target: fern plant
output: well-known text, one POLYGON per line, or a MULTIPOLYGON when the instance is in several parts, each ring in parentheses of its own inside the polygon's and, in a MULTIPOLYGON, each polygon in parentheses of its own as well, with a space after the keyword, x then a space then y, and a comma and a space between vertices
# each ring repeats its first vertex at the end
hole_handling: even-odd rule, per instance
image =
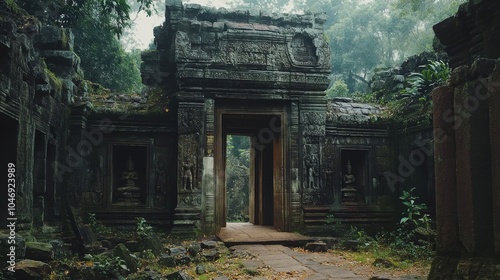
POLYGON ((400 92, 400 99, 406 103, 405 107, 412 107, 420 103, 424 105, 429 103, 431 98, 430 94, 433 89, 437 87, 445 84, 450 77, 451 71, 447 63, 440 60, 438 61, 431 61, 427 64, 419 67, 423 68, 421 72, 414 72, 409 75, 406 80, 409 85, 400 92))

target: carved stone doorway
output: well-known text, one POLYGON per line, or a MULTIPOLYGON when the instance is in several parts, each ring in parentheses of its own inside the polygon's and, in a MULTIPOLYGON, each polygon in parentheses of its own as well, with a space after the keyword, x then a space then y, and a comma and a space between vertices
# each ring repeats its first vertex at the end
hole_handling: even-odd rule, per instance
POLYGON ((277 230, 286 231, 287 223, 285 218, 287 213, 289 197, 287 197, 286 182, 287 137, 283 137, 287 134, 285 110, 265 110, 231 109, 224 108, 217 110, 216 143, 215 163, 217 180, 216 199, 217 229, 226 226, 226 167, 226 141, 228 135, 234 134, 250 136, 251 141, 250 148, 250 169, 249 210, 250 224, 272 226, 277 230))

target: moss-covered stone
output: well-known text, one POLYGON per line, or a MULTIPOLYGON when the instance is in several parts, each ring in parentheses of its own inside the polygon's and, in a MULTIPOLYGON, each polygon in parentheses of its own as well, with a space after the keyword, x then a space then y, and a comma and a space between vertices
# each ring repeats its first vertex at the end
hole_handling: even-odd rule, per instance
POLYGON ((59 93, 62 91, 62 82, 60 78, 54 73, 47 68, 45 69, 46 73, 49 79, 49 83, 53 90, 59 93))
POLYGON ((48 261, 53 260, 54 256, 54 253, 52 245, 48 243, 38 242, 26 242, 26 258, 32 259, 40 261, 48 261))

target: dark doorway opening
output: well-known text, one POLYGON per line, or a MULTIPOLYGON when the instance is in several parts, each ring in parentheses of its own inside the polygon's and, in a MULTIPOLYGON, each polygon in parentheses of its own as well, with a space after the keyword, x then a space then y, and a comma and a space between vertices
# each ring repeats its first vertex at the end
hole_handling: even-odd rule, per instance
MULTIPOLYGON (((17 151, 18 129, 18 122, 15 120, 1 113, 0 114, 0 128, 5 132, 0 139, 0 149, 1 153, 0 160, 0 166, 3 168, 2 179, 0 183, 1 196, 0 203, 0 227, 5 228, 7 221, 8 202, 6 198, 8 197, 8 174, 7 172, 9 163, 15 164, 15 170, 18 171, 17 162, 17 151)), ((23 170, 19 170, 20 173, 23 170)), ((13 174, 17 175, 16 173, 13 174)))
POLYGON ((47 146, 47 163, 46 167, 47 171, 46 178, 46 186, 45 207, 45 211, 44 216, 46 222, 53 222, 55 217, 56 211, 55 203, 56 189, 55 170, 53 167, 56 161, 56 155, 57 151, 55 141, 56 140, 51 138, 47 146))
POLYGON ((36 130, 35 134, 34 149, 33 183, 33 222, 34 226, 39 227, 43 226, 45 220, 44 215, 45 210, 46 182, 46 171, 47 163, 46 165, 47 157, 46 159, 47 153, 46 138, 45 134, 40 131, 36 130))

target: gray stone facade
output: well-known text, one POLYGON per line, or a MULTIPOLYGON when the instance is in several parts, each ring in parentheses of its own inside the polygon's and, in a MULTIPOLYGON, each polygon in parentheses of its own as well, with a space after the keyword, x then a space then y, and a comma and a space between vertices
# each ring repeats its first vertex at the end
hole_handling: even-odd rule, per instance
MULTIPOLYGON (((248 135, 252 142, 253 193, 251 222, 271 226, 283 231, 317 232, 322 230, 327 215, 334 214, 339 221, 375 226, 395 224, 397 196, 401 187, 407 189, 413 184, 425 184, 427 192, 434 190, 431 179, 413 181, 418 172, 403 176, 396 175, 402 159, 407 159, 420 144, 432 138, 427 127, 411 129, 403 132, 384 116, 384 108, 354 102, 347 98, 325 99, 324 90, 329 86, 330 50, 323 35, 324 14, 279 15, 248 11, 229 11, 167 1, 165 23, 154 29, 156 50, 142 53, 142 81, 150 87, 141 94, 128 95, 113 93, 83 79, 79 66, 79 58, 72 50, 72 35, 68 30, 31 24, 21 31, 4 23, 0 38, 1 60, 8 63, 1 70, 0 112, 2 127, 12 132, 3 140, 7 161, 16 163, 19 171, 19 217, 23 228, 61 221, 67 209, 81 209, 83 213, 95 213, 97 218, 108 225, 134 225, 138 216, 178 234, 213 233, 226 224, 225 153, 227 135, 248 135), (347 177, 356 178, 355 183, 348 183, 347 177)), ((421 168, 432 169, 432 160, 421 168)))

